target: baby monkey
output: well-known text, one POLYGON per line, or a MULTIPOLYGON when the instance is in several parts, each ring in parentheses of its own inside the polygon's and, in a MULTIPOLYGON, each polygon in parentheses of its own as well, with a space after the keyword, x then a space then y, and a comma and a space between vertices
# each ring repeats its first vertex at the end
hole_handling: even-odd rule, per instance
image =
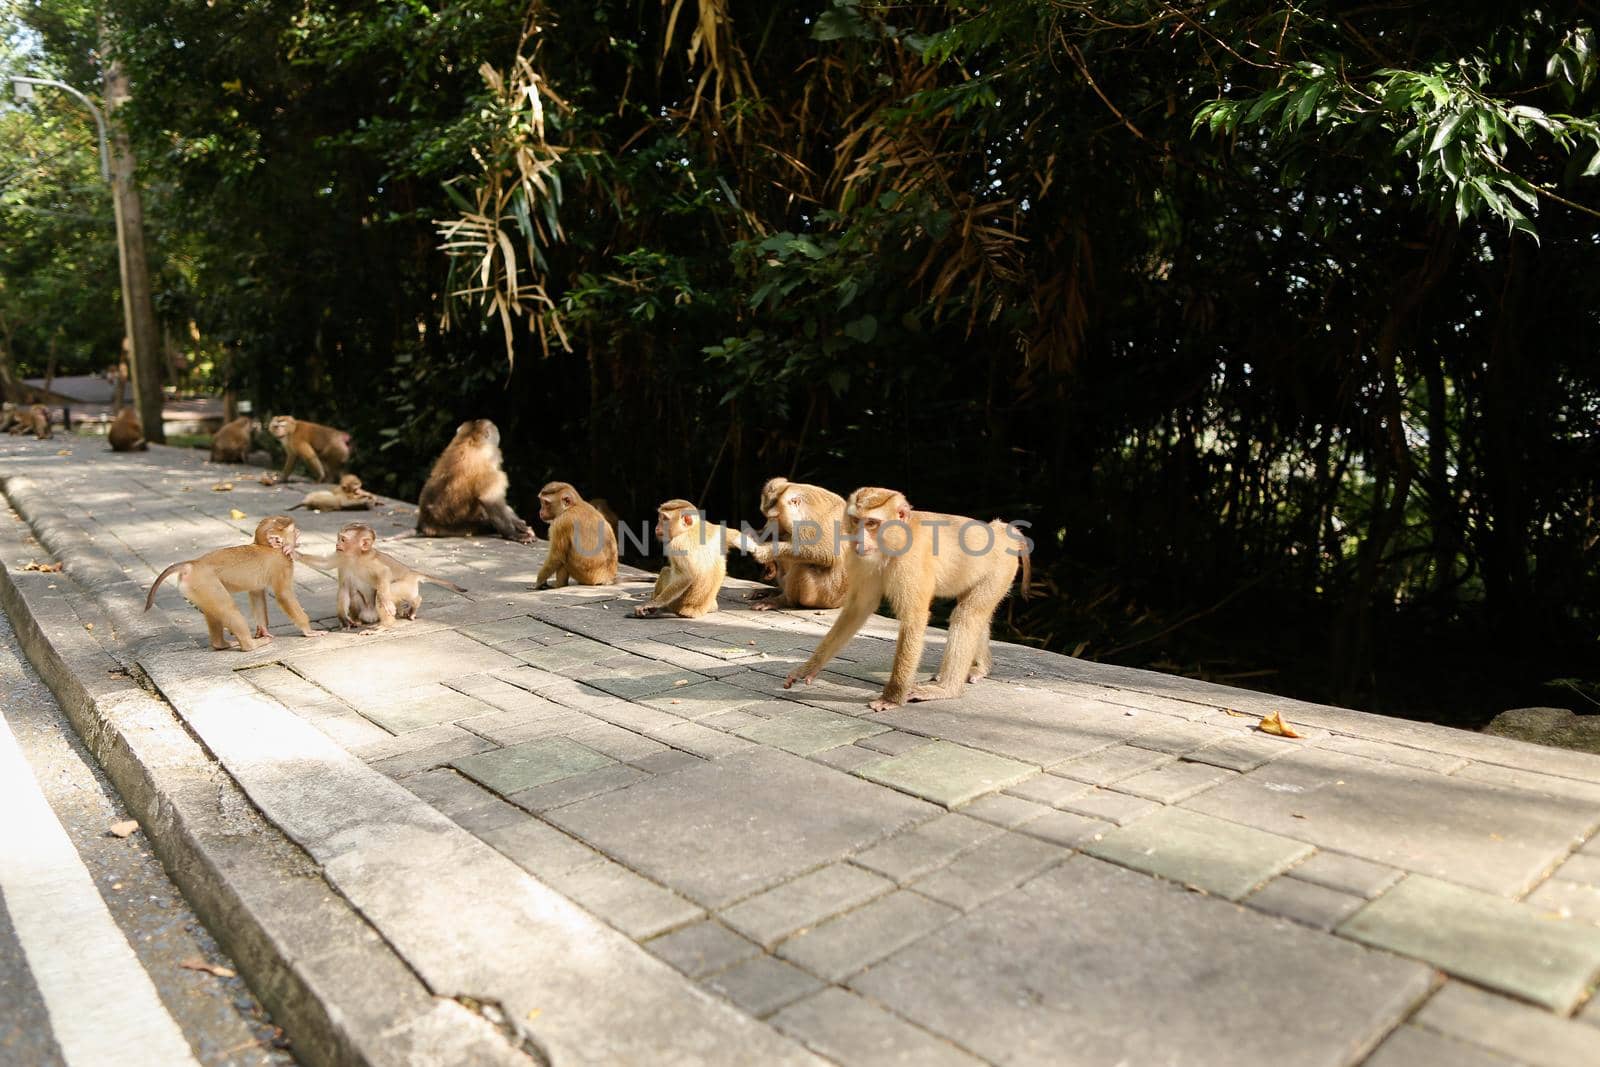
POLYGON ((548 579, 556 589, 565 587, 570 579, 581 585, 609 585, 615 581, 618 569, 618 551, 614 528, 598 509, 585 501, 573 486, 564 482, 550 482, 539 491, 540 519, 549 523, 547 559, 536 578, 535 589, 543 587, 548 579))
POLYGON ((265 592, 270 587, 280 607, 306 637, 320 637, 293 593, 293 557, 298 544, 298 529, 288 516, 268 516, 257 525, 254 543, 216 550, 193 560, 174 563, 160 574, 147 595, 145 610, 150 610, 160 584, 176 572, 179 592, 205 616, 211 647, 219 651, 231 648, 223 630, 233 633, 242 651, 254 651, 257 640, 270 642, 265 592), (253 627, 234 602, 233 593, 248 592, 255 623, 253 627))
POLYGON ((838 608, 845 602, 847 569, 840 542, 845 510, 845 499, 822 487, 792 482, 780 477, 769 480, 762 489, 761 509, 768 522, 766 534, 776 534, 776 540, 759 542, 749 550, 756 561, 766 566, 765 578, 776 581, 779 588, 774 592, 752 596, 753 610, 762 611, 778 608, 838 608))
POLYGON ((306 494, 302 501, 287 510, 307 508, 318 511, 354 510, 368 510, 376 500, 375 495, 363 489, 361 479, 353 474, 344 474, 335 489, 317 490, 306 494))
POLYGON ((342 625, 348 627, 377 623, 384 628, 393 627, 396 618, 415 619, 421 602, 420 583, 429 582, 464 594, 467 590, 451 582, 413 570, 375 547, 377 537, 372 527, 366 523, 354 522, 341 527, 336 539, 335 553, 331 558, 298 554, 297 559, 319 566, 336 566, 339 574, 337 613, 342 625))
POLYGON ((635 617, 650 617, 666 611, 684 618, 696 618, 717 610, 716 598, 726 576, 726 553, 730 542, 748 552, 752 545, 740 531, 730 530, 726 526, 706 522, 703 513, 693 504, 680 498, 659 505, 656 532, 664 547, 666 564, 660 572, 650 601, 635 608, 635 617))

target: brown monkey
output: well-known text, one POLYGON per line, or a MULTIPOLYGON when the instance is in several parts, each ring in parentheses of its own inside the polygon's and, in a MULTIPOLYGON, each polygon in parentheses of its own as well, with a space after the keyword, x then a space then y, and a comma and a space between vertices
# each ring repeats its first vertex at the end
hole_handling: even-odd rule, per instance
POLYGON ((247 461, 255 433, 261 429, 259 421, 247 416, 241 416, 221 426, 211 439, 210 458, 212 462, 227 462, 242 463, 247 461))
POLYGON ((504 471, 499 432, 492 420, 480 419, 462 423, 434 466, 419 496, 417 532, 423 536, 468 536, 489 527, 508 540, 529 544, 537 539, 533 531, 505 501, 509 483, 504 471))
POLYGON ((361 480, 353 474, 345 474, 341 478, 337 488, 330 490, 319 490, 306 494, 302 501, 287 510, 293 510, 304 507, 319 511, 350 510, 368 510, 377 497, 362 488, 361 480))
POLYGON ((10 431, 17 418, 15 405, 8 401, 0 402, 0 432, 10 431))
POLYGON ((160 574, 147 595, 145 610, 149 611, 161 582, 176 572, 179 591, 205 616, 212 649, 225 650, 230 648, 223 629, 233 633, 242 651, 254 651, 257 638, 268 641, 265 590, 270 588, 282 609, 306 637, 323 636, 311 628, 310 620, 296 598, 293 589, 293 557, 298 541, 298 532, 293 520, 285 516, 270 516, 258 524, 254 543, 216 550, 194 560, 175 563, 160 574), (258 619, 254 627, 239 610, 231 595, 243 591, 248 593, 258 619))
POLYGON ((749 552, 751 546, 739 531, 732 531, 723 525, 708 523, 695 504, 675 498, 659 505, 656 532, 665 549, 666 563, 659 575, 651 600, 634 610, 635 617, 650 617, 662 612, 671 612, 685 618, 697 618, 717 609, 716 597, 726 576, 726 552, 730 542, 749 552))
POLYGON ((845 507, 845 499, 822 487, 791 482, 781 477, 769 480, 763 488, 761 506, 768 520, 767 535, 777 539, 756 544, 749 550, 756 561, 769 566, 780 588, 775 593, 751 606, 758 611, 789 607, 836 608, 844 603, 846 592, 846 561, 840 545, 845 507))
POLYGON ((52 439, 50 411, 44 406, 39 404, 34 404, 23 412, 20 425, 13 428, 12 433, 23 433, 32 432, 38 440, 52 439))
POLYGON ((281 477, 285 483, 289 480, 297 463, 302 460, 316 481, 333 481, 349 458, 351 434, 324 425, 297 419, 291 416, 281 415, 273 418, 268 425, 269 432, 278 439, 285 449, 286 457, 281 477))
POLYGON ((547 558, 536 579, 535 589, 541 588, 549 579, 555 588, 563 588, 570 579, 581 585, 609 585, 615 581, 618 568, 617 542, 614 530, 597 508, 585 501, 573 486, 564 482, 550 482, 539 491, 540 519, 549 523, 547 558))
POLYGON ((132 406, 122 409, 115 417, 108 431, 108 438, 111 449, 118 452, 137 451, 148 451, 148 446, 143 436, 142 425, 132 406))
POLYGON ((330 558, 298 554, 297 559, 320 566, 336 565, 339 576, 337 613, 342 625, 351 627, 375 622, 386 628, 392 626, 396 618, 415 619, 421 602, 420 584, 427 581, 464 594, 465 589, 449 581, 416 571, 375 548, 377 538, 372 526, 356 521, 341 528, 336 538, 335 554, 330 558))
POLYGON ((843 612, 806 663, 786 678, 784 689, 799 680, 809 684, 887 597, 900 623, 891 675, 881 697, 868 705, 877 712, 904 703, 958 697, 966 683, 986 676, 990 669, 989 630, 992 613, 1007 594, 1021 561, 1025 594, 1030 578, 1028 541, 999 520, 986 524, 965 517, 913 511, 901 493, 881 488, 860 488, 851 495, 846 506, 844 531, 851 543, 845 554, 849 571, 848 593, 843 612), (946 648, 938 673, 930 685, 911 686, 920 661, 933 598, 956 598, 946 648))

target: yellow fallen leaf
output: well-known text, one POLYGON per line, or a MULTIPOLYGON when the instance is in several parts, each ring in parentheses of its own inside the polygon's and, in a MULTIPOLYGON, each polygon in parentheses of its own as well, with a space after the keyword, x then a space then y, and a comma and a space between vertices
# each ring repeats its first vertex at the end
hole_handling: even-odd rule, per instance
POLYGON ((183 968, 208 973, 220 978, 231 978, 236 976, 236 972, 229 968, 196 958, 181 962, 179 966, 183 968))
POLYGON ((95 628, 93 623, 85 623, 84 627, 87 631, 91 631, 95 628))
POLYGON ((1257 728, 1263 732, 1288 738, 1301 738, 1295 731, 1283 721, 1279 712, 1275 711, 1269 715, 1263 717, 1258 724, 1257 728))
POLYGON ((136 820, 129 820, 118 821, 108 828, 109 833, 118 838, 126 838, 139 829, 139 825, 136 820))
POLYGON ((685 679, 678 679, 673 682, 673 687, 683 687, 690 684, 689 680, 685 679))
POLYGON ((247 517, 245 513, 237 509, 230 509, 230 518, 237 520, 241 520, 247 517))
POLYGON ((276 475, 271 473, 261 475, 258 480, 260 484, 268 486, 276 485, 278 480, 276 475))
POLYGON ((60 562, 43 564, 30 560, 30 562, 22 568, 24 571, 37 572, 58 573, 62 571, 62 565, 60 562))
POLYGON ((1227 715, 1234 717, 1248 717, 1245 713, 1229 708, 1225 708, 1224 710, 1227 715))
POLYGON ((229 482, 220 482, 215 484, 211 487, 213 491, 221 492, 230 491, 234 488, 233 483, 229 482))
POLYGON ((72 455, 71 449, 62 449, 55 453, 59 456, 68 456, 72 455))

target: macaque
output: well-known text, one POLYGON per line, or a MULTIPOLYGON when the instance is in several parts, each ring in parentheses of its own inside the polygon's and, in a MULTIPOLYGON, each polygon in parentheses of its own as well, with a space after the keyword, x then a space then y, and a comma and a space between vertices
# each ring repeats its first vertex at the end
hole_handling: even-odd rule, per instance
POLYGON ((536 579, 535 589, 542 588, 548 580, 557 588, 565 587, 569 580, 588 586, 613 584, 618 568, 618 552, 615 531, 598 509, 583 499, 572 485, 564 482, 550 482, 539 491, 540 519, 549 523, 547 558, 536 579))
POLYGON ((282 482, 288 482, 297 463, 303 461, 315 480, 320 482, 335 480, 340 470, 349 459, 351 434, 327 426, 298 419, 284 414, 273 418, 268 425, 269 432, 280 441, 286 452, 285 464, 281 476, 282 482))
POLYGON ((844 532, 851 542, 846 551, 848 592, 843 611, 807 662, 785 679, 785 690, 799 680, 809 685, 887 597, 900 624, 891 674, 880 698, 868 704, 878 712, 909 702, 959 697, 966 683, 986 677, 992 666, 988 635, 993 612, 1008 593, 1021 561, 1024 596, 1031 580, 1027 540, 999 520, 987 524, 959 516, 913 511, 902 493, 880 488, 860 488, 847 499, 844 532), (912 686, 921 655, 934 597, 956 598, 945 651, 938 673, 930 684, 912 686))
POLYGON ((15 422, 9 431, 15 435, 33 433, 38 440, 52 439, 50 412, 45 406, 36 403, 25 409, 18 409, 15 413, 15 422))
POLYGON ((505 501, 509 483, 503 469, 499 430, 491 420, 479 419, 462 423, 448 446, 436 462, 419 496, 417 534, 430 537, 469 536, 490 527, 504 539, 527 544, 537 540, 533 531, 505 501))
POLYGON ((222 425, 212 437, 210 451, 210 461, 218 463, 225 462, 246 463, 253 441, 254 434, 261 429, 259 421, 247 416, 242 416, 222 425))
POLYGON ((17 420, 15 405, 8 401, 0 402, 0 432, 10 431, 13 425, 17 420))
POLYGON ((143 436, 142 425, 132 406, 124 408, 117 414, 108 430, 108 438, 111 449, 118 452, 137 451, 148 451, 148 446, 143 436))
POLYGON ((650 601, 635 608, 634 616, 644 618, 667 612, 686 618, 696 618, 717 610, 716 598, 726 575, 726 553, 730 542, 749 552, 752 547, 743 534, 719 524, 708 523, 695 504, 675 498, 659 505, 656 532, 665 549, 666 563, 659 575, 650 601))
POLYGON ((337 612, 341 624, 348 627, 376 623, 385 628, 392 627, 396 618, 415 619, 421 602, 420 583, 428 582, 465 594, 465 589, 449 581, 413 570, 375 547, 377 536, 371 525, 356 521, 341 528, 336 538, 335 553, 331 558, 299 554, 297 559, 320 566, 336 566, 339 577, 337 612))
POLYGON ((294 510, 302 507, 320 511, 351 510, 368 510, 377 497, 363 489, 360 478, 353 474, 346 474, 341 477, 337 488, 330 490, 319 490, 306 494, 300 503, 292 506, 287 510, 294 510))
POLYGON ((845 502, 841 496, 818 486, 791 482, 781 477, 769 480, 763 488, 761 506, 768 521, 767 532, 777 531, 777 541, 763 541, 749 549, 756 561, 769 567, 768 579, 776 579, 780 589, 751 605, 755 611, 777 608, 837 608, 844 603, 846 592, 846 561, 841 549, 845 502))
POLYGON ((281 609, 306 637, 320 637, 293 592, 294 555, 298 544, 298 529, 288 516, 269 516, 258 524, 253 544, 215 550, 194 560, 175 563, 160 574, 147 595, 146 612, 152 607, 157 590, 167 577, 176 573, 179 592, 205 616, 212 649, 227 650, 231 647, 223 631, 232 632, 242 651, 254 651, 257 640, 270 641, 265 592, 270 587, 281 609), (232 594, 248 592, 255 621, 254 625, 240 612, 232 594))

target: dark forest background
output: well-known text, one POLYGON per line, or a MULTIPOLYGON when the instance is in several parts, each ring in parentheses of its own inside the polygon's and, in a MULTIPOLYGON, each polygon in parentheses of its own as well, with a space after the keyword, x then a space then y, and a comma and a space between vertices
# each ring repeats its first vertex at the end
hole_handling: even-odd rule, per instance
MULTIPOLYGON (((1059 651, 1469 726, 1527 703, 1600 713, 1600 92, 1594 3, 1170 3, 1157 0, 940 2, 663 0, 327 2, 323 0, 8 0, 3 67, 96 87, 109 50, 124 59, 135 91, 126 109, 150 216, 158 311, 183 360, 185 387, 235 390, 261 413, 288 412, 352 430, 368 483, 410 497, 458 420, 486 415, 501 425, 515 505, 527 515, 544 480, 562 477, 638 521, 664 497, 691 497, 718 517, 752 519, 765 477, 902 488, 917 507, 1033 522, 1037 597, 1004 608, 1004 635, 1059 651)), ((92 127, 64 96, 0 113, 0 353, 24 374, 105 368, 122 337, 109 202, 95 172, 92 127)))

